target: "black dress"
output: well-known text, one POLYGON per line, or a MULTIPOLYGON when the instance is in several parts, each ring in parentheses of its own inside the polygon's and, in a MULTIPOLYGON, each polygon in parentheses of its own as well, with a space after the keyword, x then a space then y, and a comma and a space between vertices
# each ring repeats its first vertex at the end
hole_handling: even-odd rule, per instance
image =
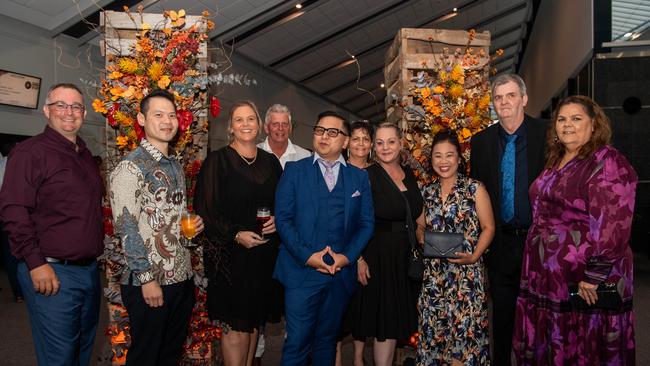
POLYGON ((258 148, 255 162, 246 161, 230 145, 209 154, 203 164, 197 180, 194 202, 195 211, 203 218, 205 225, 205 232, 212 244, 204 246, 204 263, 206 275, 208 279, 207 296, 207 306, 210 319, 225 322, 232 330, 250 332, 269 321, 278 322, 280 317, 282 308, 282 289, 280 284, 272 278, 279 245, 279 236, 275 233, 264 237, 270 240, 265 244, 248 249, 234 241, 237 231, 256 231, 256 216, 258 207, 269 207, 273 215, 275 190, 282 171, 279 161, 272 155, 258 148))
POLYGON ((375 217, 375 233, 362 254, 369 267, 370 275, 367 285, 360 288, 351 300, 343 329, 350 331, 355 339, 362 340, 368 337, 376 337, 380 342, 389 339, 406 339, 416 331, 418 315, 416 308, 418 285, 409 280, 407 273, 407 259, 410 254, 410 246, 404 224, 406 214, 405 195, 408 199, 413 221, 422 213, 423 203, 422 197, 414 175, 408 167, 402 167, 405 172, 404 184, 408 190, 399 192, 383 169, 378 163, 367 168, 372 191, 375 217))

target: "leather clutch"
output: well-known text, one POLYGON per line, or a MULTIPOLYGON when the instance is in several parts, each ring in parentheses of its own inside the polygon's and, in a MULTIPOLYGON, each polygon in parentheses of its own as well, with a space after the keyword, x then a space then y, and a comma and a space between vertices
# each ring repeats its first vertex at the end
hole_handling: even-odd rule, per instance
POLYGON ((425 231, 424 256, 428 258, 458 258, 455 254, 457 252, 463 252, 464 235, 460 233, 453 233, 441 232, 425 231))
POLYGON ((578 295, 578 285, 573 283, 568 285, 569 295, 569 299, 573 310, 603 309, 608 310, 619 310, 622 305, 622 299, 618 291, 615 283, 600 283, 596 289, 597 299, 596 303, 593 305, 589 305, 583 298, 578 295))

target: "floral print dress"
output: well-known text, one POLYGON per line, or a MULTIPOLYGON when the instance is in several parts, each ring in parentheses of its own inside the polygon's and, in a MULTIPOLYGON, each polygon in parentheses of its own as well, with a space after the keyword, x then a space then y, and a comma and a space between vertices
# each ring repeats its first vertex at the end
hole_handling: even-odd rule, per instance
POLYGON ((633 259, 629 245, 637 179, 636 173, 624 157, 613 148, 606 146, 597 151, 592 157, 572 160, 560 169, 550 168, 544 170, 531 187, 530 194, 533 212, 533 223, 529 231, 524 253, 519 297, 517 301, 513 342, 514 365, 635 365, 634 314, 632 309, 633 259), (567 285, 581 281, 596 284, 603 282, 616 284, 624 304, 618 311, 593 309, 582 311, 571 310, 567 285))
MULTIPOLYGON (((486 295, 484 289, 484 267, 482 259, 471 265, 453 264, 444 259, 425 259, 425 269, 423 285, 418 304, 420 314, 419 323, 419 331, 420 335, 417 352, 417 365, 434 365, 451 364, 452 359, 457 359, 465 365, 489 365, 488 323, 486 295)), ((440 183, 437 179, 423 188, 427 229, 439 232, 464 233, 465 238, 463 251, 473 253, 480 233, 480 227, 475 204, 478 181, 459 175, 453 188, 443 204, 440 183)))

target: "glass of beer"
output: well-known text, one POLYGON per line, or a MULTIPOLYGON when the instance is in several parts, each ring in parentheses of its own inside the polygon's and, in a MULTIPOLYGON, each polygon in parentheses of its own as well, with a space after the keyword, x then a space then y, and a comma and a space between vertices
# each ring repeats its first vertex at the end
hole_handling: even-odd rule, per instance
POLYGON ((259 207, 257 210, 257 215, 256 219, 257 225, 257 230, 261 237, 264 238, 263 229, 265 223, 270 220, 271 216, 270 208, 266 207, 259 207))
POLYGON ((181 214, 180 225, 181 223, 181 230, 184 237, 189 240, 193 239, 196 235, 196 228, 195 221, 196 215, 188 210, 184 210, 181 214))

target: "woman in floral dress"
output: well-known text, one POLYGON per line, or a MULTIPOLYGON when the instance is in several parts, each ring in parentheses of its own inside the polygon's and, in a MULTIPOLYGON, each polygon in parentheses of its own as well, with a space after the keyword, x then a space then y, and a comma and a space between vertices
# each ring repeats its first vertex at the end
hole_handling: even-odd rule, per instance
POLYGON ((487 305, 484 287, 484 266, 481 258, 493 238, 495 227, 488 193, 481 183, 463 175, 461 150, 456 134, 450 131, 440 131, 434 138, 432 144, 432 165, 437 177, 433 182, 423 188, 427 229, 432 231, 464 234, 463 252, 456 253, 458 259, 425 259, 424 281, 418 304, 420 314, 417 365, 487 365, 489 361, 487 305))
POLYGON ((530 195, 534 219, 525 245, 519 296, 517 302, 513 346, 514 359, 518 365, 635 365, 634 314, 632 307, 633 259, 629 245, 637 179, 636 173, 624 157, 609 145, 611 131, 608 120, 601 108, 587 97, 571 96, 560 102, 554 114, 554 127, 549 130, 546 168, 531 186, 530 195), (601 283, 612 284, 622 298, 622 306, 616 310, 605 310, 595 306, 587 310, 573 308, 569 299, 569 287, 571 283, 578 284, 578 295, 591 305, 597 301, 596 287, 601 283))

